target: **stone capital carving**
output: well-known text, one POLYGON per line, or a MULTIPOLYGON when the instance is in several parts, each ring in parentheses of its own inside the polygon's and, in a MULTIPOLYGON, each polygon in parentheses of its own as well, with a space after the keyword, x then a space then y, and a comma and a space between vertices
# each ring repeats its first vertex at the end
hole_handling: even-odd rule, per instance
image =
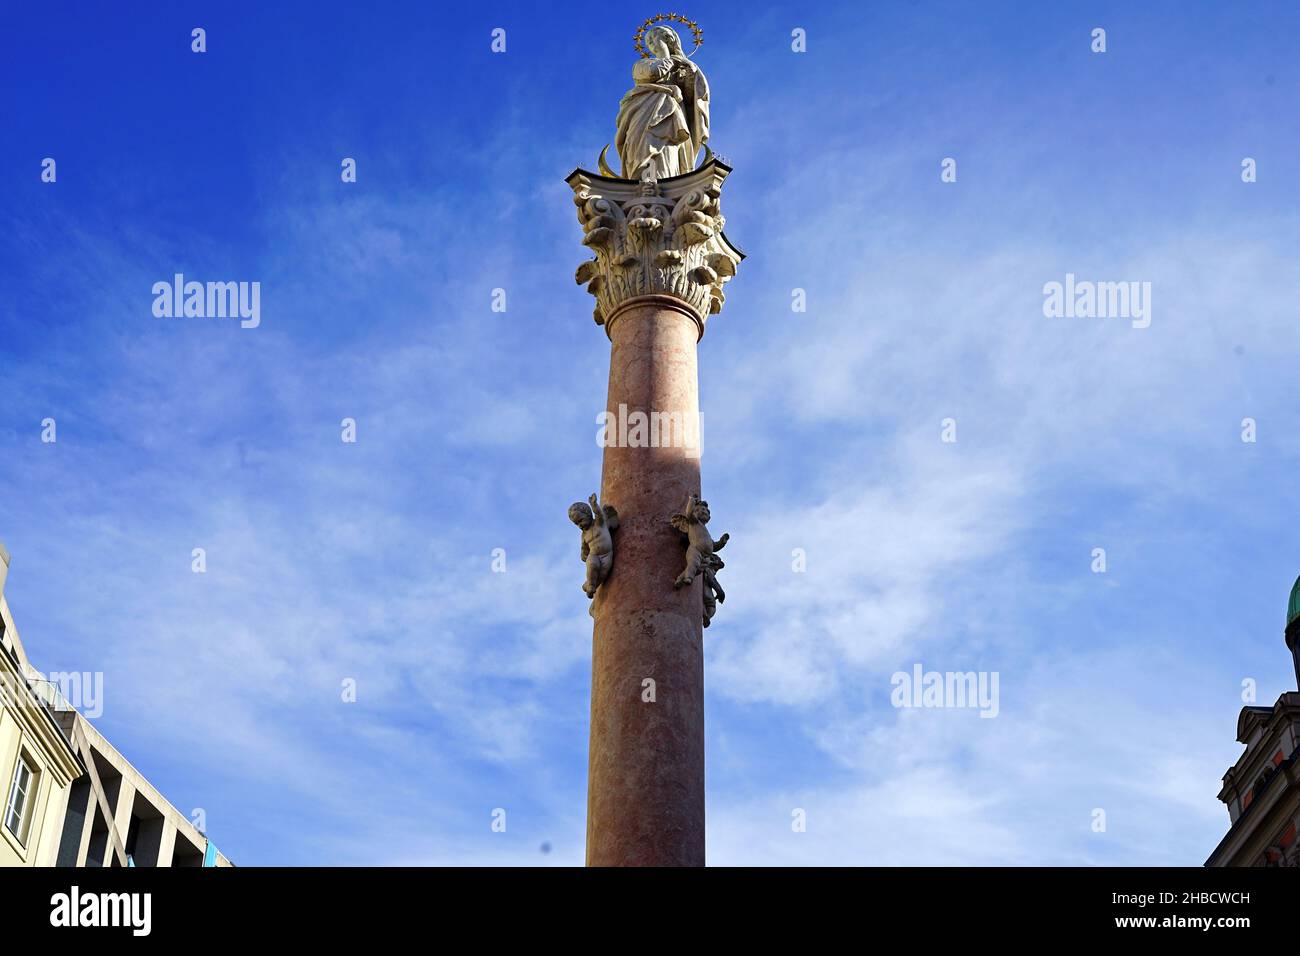
POLYGON ((668 295, 686 304, 699 318, 701 337, 707 316, 720 312, 725 299, 722 287, 735 273, 744 255, 726 239, 720 205, 721 187, 731 168, 714 158, 692 172, 662 180, 646 179, 639 181, 602 176, 579 169, 568 177, 584 234, 582 241, 595 255, 579 267, 574 278, 596 297, 595 322, 609 330, 607 322, 627 300, 648 295, 668 295))

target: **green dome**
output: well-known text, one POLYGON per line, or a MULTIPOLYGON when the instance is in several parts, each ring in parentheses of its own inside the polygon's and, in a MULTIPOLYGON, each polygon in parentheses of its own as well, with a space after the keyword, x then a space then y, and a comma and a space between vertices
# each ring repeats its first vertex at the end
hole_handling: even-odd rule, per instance
POLYGON ((1290 594, 1287 621, 1288 627, 1300 617, 1300 578, 1298 578, 1290 594))

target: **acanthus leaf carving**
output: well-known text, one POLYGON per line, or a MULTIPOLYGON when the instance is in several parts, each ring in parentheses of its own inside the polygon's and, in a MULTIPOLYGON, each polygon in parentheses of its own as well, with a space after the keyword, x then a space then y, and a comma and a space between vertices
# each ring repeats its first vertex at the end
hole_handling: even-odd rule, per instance
POLYGON ((651 179, 637 181, 600 176, 579 170, 568 178, 584 231, 583 242, 596 256, 579 267, 575 277, 597 299, 594 321, 603 325, 625 300, 640 296, 658 294, 673 296, 685 302, 700 319, 702 335, 704 318, 720 311, 725 299, 722 286, 735 275, 743 254, 726 239, 720 207, 721 186, 730 169, 712 159, 693 172, 662 181, 651 179))

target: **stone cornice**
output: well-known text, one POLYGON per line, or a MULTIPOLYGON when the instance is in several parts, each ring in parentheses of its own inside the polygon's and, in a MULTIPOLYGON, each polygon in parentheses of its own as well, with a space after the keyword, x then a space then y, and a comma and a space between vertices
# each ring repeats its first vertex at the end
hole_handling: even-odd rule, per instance
MULTIPOLYGON (((1238 721, 1238 740, 1245 745, 1258 729, 1259 736, 1248 744, 1237 760, 1223 775, 1223 785, 1218 797, 1223 802, 1228 803, 1236 793, 1242 795, 1253 787, 1260 772, 1270 766, 1288 727, 1300 724, 1300 694, 1294 691, 1283 693, 1273 707, 1251 705, 1242 708, 1238 721)), ((1284 758, 1290 758, 1290 748, 1282 747, 1284 758)), ((1300 738, 1300 726, 1297 726, 1297 737, 1300 738)))
POLYGON ((4 682, 0 694, 0 706, 4 706, 19 726, 25 730, 29 738, 37 742, 57 777, 60 788, 65 787, 84 772, 81 762, 72 745, 64 735, 45 706, 30 689, 26 677, 7 655, 0 654, 0 681, 4 682))

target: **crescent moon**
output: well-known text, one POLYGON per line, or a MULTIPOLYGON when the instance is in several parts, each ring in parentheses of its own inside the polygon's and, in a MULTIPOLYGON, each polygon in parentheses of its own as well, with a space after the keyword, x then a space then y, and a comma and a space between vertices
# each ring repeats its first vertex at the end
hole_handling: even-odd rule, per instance
POLYGON ((598 162, 598 167, 601 174, 610 178, 619 178, 617 174, 608 166, 606 159, 606 154, 610 144, 606 144, 599 155, 598 162))

